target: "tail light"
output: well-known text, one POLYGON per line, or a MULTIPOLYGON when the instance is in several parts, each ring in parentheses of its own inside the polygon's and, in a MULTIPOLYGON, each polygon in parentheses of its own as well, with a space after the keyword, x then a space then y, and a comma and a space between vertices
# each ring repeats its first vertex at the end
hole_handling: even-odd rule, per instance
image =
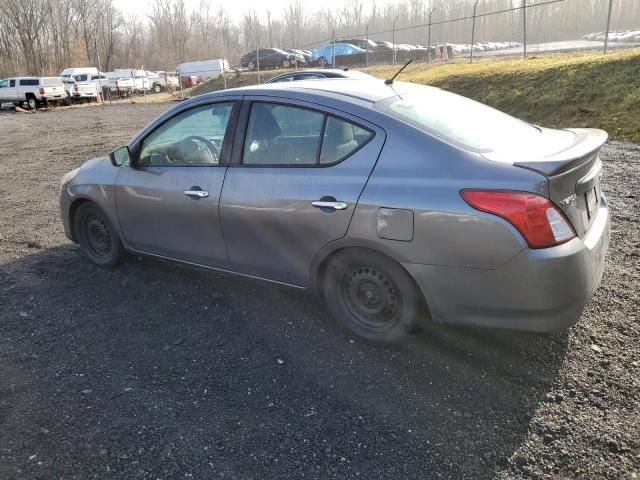
POLYGON ((119 87, 119 82, 117 79, 115 82, 115 86, 118 87, 119 87))
POLYGON ((42 88, 39 88, 39 93, 40 95, 44 95, 45 93, 45 92, 44 88, 40 87, 42 88))
POLYGON ((564 215, 551 201, 544 197, 530 192, 495 190, 477 190, 465 189, 460 192, 463 199, 475 209, 499 216, 511 223, 523 236, 530 247, 535 249, 552 247, 566 242, 576 237, 572 226, 564 215))
POLYGON ((73 90, 76 92, 80 91, 79 90, 78 86, 76 85, 74 85, 73 90))

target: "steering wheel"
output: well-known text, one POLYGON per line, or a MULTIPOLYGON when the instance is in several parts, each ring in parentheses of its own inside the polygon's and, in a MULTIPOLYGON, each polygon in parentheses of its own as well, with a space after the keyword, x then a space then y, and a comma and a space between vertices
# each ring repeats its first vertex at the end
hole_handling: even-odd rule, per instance
POLYGON ((184 141, 190 140, 194 143, 201 143, 205 145, 211 158, 211 163, 219 163, 220 151, 214 143, 207 139, 201 136, 193 135, 184 139, 184 141))

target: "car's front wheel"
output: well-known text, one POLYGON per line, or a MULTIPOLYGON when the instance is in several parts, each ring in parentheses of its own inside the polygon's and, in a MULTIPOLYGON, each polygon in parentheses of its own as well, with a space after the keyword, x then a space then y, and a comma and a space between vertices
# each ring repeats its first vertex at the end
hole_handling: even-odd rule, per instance
POLYGON ((105 214, 95 205, 91 203, 83 203, 77 208, 74 218, 74 223, 75 237, 79 244, 82 250, 93 263, 102 267, 111 267, 116 265, 123 259, 125 252, 124 248, 119 238, 112 225, 105 214))
POLYGON ((348 330, 371 343, 394 343, 404 338, 416 329, 419 304, 419 295, 411 279, 401 266, 391 259, 374 251, 363 249, 349 249, 338 253, 329 261, 324 278, 324 293, 329 307, 334 315, 348 330))
POLYGON ((283 69, 284 68, 289 68, 291 67, 291 63, 290 60, 286 59, 282 62, 283 69))
POLYGON ((324 57, 320 57, 318 60, 318 65, 323 68, 327 66, 328 64, 328 60, 324 57))
POLYGON ((252 71, 256 69, 256 64, 252 61, 248 63, 248 69, 252 71))

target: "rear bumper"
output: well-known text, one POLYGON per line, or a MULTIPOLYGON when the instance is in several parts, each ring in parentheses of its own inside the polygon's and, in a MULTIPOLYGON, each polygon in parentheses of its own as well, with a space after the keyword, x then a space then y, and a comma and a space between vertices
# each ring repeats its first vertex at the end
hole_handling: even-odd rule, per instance
POLYGON ((416 281, 426 298, 433 319, 438 322, 474 325, 543 332, 557 331, 569 327, 578 321, 586 304, 598 287, 602 277, 605 257, 608 248, 610 229, 609 213, 606 201, 603 195, 598 214, 586 235, 556 247, 537 250, 526 248, 501 267, 491 270, 409 264, 402 264, 416 281))

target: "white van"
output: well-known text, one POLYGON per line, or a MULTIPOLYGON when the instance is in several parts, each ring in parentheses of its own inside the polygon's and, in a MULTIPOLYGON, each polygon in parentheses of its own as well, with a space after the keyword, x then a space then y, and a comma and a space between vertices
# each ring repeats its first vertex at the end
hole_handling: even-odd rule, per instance
POLYGON ((87 74, 91 75, 93 74, 97 75, 99 70, 95 67, 69 67, 71 68, 66 68, 61 72, 60 77, 72 77, 78 74, 87 74))
POLYGON ((229 65, 227 59, 215 59, 210 60, 181 63, 176 69, 180 76, 189 76, 198 77, 199 81, 204 81, 211 78, 216 78, 220 76, 223 71, 229 71, 229 65))

